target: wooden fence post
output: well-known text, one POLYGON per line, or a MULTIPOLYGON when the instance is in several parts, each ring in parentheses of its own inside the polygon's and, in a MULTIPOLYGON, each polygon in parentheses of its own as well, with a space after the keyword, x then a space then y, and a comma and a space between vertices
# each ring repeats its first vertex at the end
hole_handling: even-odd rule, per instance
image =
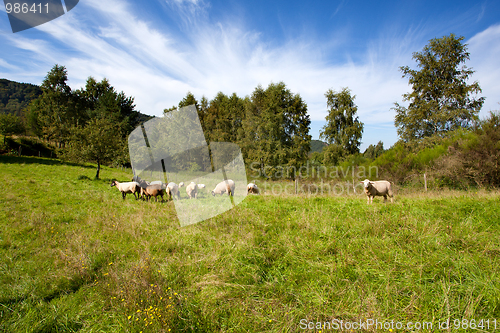
POLYGON ((297 196, 298 192, 298 177, 296 177, 295 180, 295 193, 297 196))
POLYGON ((424 173, 424 186, 426 193, 427 191, 427 184, 426 173, 424 173))

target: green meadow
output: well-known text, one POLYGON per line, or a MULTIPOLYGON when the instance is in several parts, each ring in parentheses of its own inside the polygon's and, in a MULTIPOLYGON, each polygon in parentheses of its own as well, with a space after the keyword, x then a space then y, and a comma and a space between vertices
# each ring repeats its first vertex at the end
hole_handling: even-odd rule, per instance
MULTIPOLYGON (((364 195, 270 195, 250 196, 232 210, 197 224, 181 228, 172 202, 143 202, 129 194, 123 201, 118 190, 110 186, 111 180, 131 181, 131 171, 103 167, 100 180, 93 180, 96 166, 64 163, 54 159, 0 156, 0 177, 3 189, 0 193, 0 332, 328 332, 327 323, 375 322, 432 322, 433 326, 420 329, 369 327, 364 332, 453 331, 460 327, 466 331, 489 332, 500 328, 500 193, 496 191, 440 191, 398 190, 394 203, 384 203, 380 196, 367 206, 364 195), (438 325, 448 320, 450 329, 439 329, 438 325)), ((186 201, 186 192, 181 187, 181 194, 186 201)))

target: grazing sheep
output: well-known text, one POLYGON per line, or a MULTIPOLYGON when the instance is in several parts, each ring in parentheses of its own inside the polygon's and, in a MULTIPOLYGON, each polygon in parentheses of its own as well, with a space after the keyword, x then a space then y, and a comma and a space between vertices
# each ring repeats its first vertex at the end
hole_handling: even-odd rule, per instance
POLYGON ((247 194, 251 194, 250 193, 254 194, 258 194, 260 193, 259 189, 256 184, 252 183, 249 183, 247 186, 247 194))
POLYGON ((365 193, 367 196, 367 203, 369 204, 373 202, 373 197, 378 196, 384 196, 384 202, 388 201, 386 200, 388 195, 391 199, 391 204, 393 201, 393 193, 391 187, 391 182, 383 180, 381 181, 371 181, 366 179, 362 182, 364 185, 365 193))
POLYGON ((190 200, 192 198, 197 198, 197 194, 198 188, 197 184, 193 182, 192 182, 186 187, 186 191, 190 200))
POLYGON ((136 199, 137 200, 139 196, 140 191, 140 187, 138 182, 133 182, 119 183, 119 182, 115 180, 111 182, 111 187, 116 186, 122 194, 122 198, 125 199, 127 193, 132 193, 136 199))
POLYGON ((229 179, 228 180, 220 182, 211 193, 214 197, 217 193, 221 195, 227 192, 229 197, 229 195, 234 195, 235 188, 235 184, 233 180, 229 179))
POLYGON ((171 182, 167 184, 166 187, 170 192, 170 196, 174 196, 173 197, 177 196, 180 201, 180 196, 179 185, 178 185, 175 183, 171 182))
POLYGON ((134 176, 132 180, 138 183, 141 188, 145 187, 149 185, 151 185, 150 182, 143 180, 138 176, 134 176))
POLYGON ((163 189, 162 185, 149 185, 145 187, 141 187, 141 197, 146 197, 147 202, 153 195, 155 198, 156 203, 157 201, 157 196, 161 196, 163 202, 164 189, 163 189))

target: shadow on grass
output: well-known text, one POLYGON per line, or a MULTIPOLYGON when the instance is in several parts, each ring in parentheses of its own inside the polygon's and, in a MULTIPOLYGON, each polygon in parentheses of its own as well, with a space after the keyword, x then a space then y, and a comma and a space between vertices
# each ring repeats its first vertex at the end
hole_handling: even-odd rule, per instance
POLYGON ((36 157, 22 156, 20 157, 16 156, 12 156, 0 155, 0 163, 8 163, 29 164, 33 164, 56 165, 62 165, 77 166, 90 169, 94 169, 97 167, 77 163, 62 161, 58 159, 44 158, 36 157))

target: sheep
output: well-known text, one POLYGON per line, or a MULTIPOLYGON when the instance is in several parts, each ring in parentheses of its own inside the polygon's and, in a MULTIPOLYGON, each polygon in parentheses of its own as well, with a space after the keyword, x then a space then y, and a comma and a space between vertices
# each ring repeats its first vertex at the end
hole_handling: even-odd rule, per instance
POLYGON ((249 183, 247 186, 247 194, 251 194, 250 193, 254 194, 258 194, 260 193, 259 189, 256 184, 252 183, 249 183))
POLYGON ((127 193, 132 193, 136 199, 136 201, 139 197, 140 190, 140 186, 138 182, 129 182, 119 183, 119 182, 115 180, 111 182, 111 187, 116 186, 122 194, 122 198, 125 199, 127 193))
MULTIPOLYGON (((149 185, 145 187, 141 187, 141 197, 146 197, 146 200, 149 200, 153 195, 155 198, 156 203, 157 201, 157 195, 161 196, 163 202, 164 189, 163 189, 162 185, 149 185)), ((171 193, 168 190, 167 194, 171 193)))
POLYGON ((388 195, 391 199, 391 204, 393 201, 393 193, 391 187, 391 182, 383 180, 379 181, 371 181, 366 179, 362 182, 364 185, 365 193, 367 196, 367 203, 369 204, 373 202, 373 197, 378 196, 384 196, 384 202, 388 201, 386 200, 388 195))
POLYGON ((197 194, 198 188, 197 184, 193 182, 192 182, 186 187, 186 191, 188 195, 189 199, 194 198, 196 199, 197 198, 197 194))
POLYGON ((180 186, 175 183, 171 182, 166 185, 167 190, 168 188, 170 192, 170 195, 174 197, 177 196, 180 201, 180 193, 179 188, 180 186))
POLYGON ((227 192, 229 197, 229 195, 234 195, 235 188, 235 184, 233 180, 229 179, 228 180, 220 182, 211 193, 214 197, 217 193, 221 195, 227 192))

